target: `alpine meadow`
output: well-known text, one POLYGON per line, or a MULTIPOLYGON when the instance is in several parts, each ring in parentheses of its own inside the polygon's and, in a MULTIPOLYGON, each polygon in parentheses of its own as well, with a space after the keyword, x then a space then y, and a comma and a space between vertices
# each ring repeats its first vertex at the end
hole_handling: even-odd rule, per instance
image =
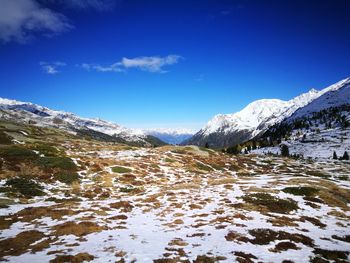
POLYGON ((184 0, 0 0, 0 261, 26 263, 32 262, 205 263, 223 262, 258 263, 344 263, 350 261, 350 0, 184 0))

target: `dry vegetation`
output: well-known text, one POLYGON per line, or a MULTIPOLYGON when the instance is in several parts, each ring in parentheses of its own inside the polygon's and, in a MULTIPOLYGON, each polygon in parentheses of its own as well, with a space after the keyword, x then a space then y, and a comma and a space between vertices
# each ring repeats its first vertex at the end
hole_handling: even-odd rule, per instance
POLYGON ((24 144, 14 144, 5 140, 6 144, 0 145, 0 260, 36 262, 40 260, 54 262, 112 261, 119 262, 142 262, 145 257, 147 262, 283 262, 345 262, 349 261, 350 211, 350 183, 347 175, 350 170, 350 163, 317 162, 273 157, 243 156, 232 156, 211 150, 194 147, 167 146, 156 148, 138 148, 124 145, 80 139, 60 131, 21 127, 29 136, 20 135, 24 144))

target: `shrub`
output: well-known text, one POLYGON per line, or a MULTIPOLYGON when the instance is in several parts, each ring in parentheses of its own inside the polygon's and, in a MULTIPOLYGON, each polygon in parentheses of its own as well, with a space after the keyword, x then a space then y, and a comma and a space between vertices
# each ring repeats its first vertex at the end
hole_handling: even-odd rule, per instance
POLYGON ((48 144, 42 143, 36 143, 36 144, 29 145, 30 149, 38 151, 46 156, 58 156, 60 153, 60 151, 56 148, 48 144))
POLYGON ((210 172, 208 171, 213 171, 213 170, 210 166, 203 164, 199 162, 197 162, 196 165, 197 168, 201 170, 207 171, 210 172))
POLYGON ((70 158, 66 157, 40 157, 36 162, 36 164, 45 168, 57 168, 68 171, 75 171, 77 168, 75 164, 70 158))
POLYGON ((178 148, 171 150, 172 153, 181 154, 186 154, 187 152, 187 150, 183 148, 178 148))
POLYGON ((62 171, 63 172, 56 173, 54 176, 55 179, 63 183, 70 184, 71 184, 75 181, 79 181, 80 177, 79 176, 76 172, 62 171))
POLYGON ((305 187, 299 186, 301 187, 287 187, 282 190, 283 192, 288 193, 295 195, 301 196, 305 196, 309 197, 312 196, 319 191, 318 189, 310 187, 305 187))
POLYGON ((7 134, 2 131, 0 131, 0 144, 6 144, 4 145, 11 144, 12 144, 12 140, 11 139, 7 134))
POLYGON ((309 261, 313 263, 322 262, 330 262, 323 259, 331 260, 333 262, 346 262, 350 253, 350 252, 346 251, 330 250, 315 248, 313 252, 313 253, 317 255, 309 261))
POLYGON ((280 213, 288 213, 299 208, 298 207, 297 203, 293 200, 289 199, 281 199, 277 197, 274 197, 269 194, 265 193, 253 193, 255 194, 250 194, 243 197, 243 200, 250 203, 263 206, 270 210, 271 212, 280 213))
POLYGON ((346 242, 350 243, 350 235, 341 236, 333 235, 332 234, 332 238, 335 239, 346 242))
POLYGON ((5 198, 0 198, 0 209, 3 208, 7 208, 10 206, 8 205, 12 205, 15 204, 14 200, 5 198))
POLYGON ((137 188, 132 186, 125 186, 127 187, 122 187, 120 188, 120 192, 127 193, 138 193, 142 192, 142 189, 141 188, 137 188))
POLYGON ((1 147, 0 150, 0 157, 2 157, 7 160, 14 161, 22 161, 28 159, 32 160, 33 159, 38 158, 38 155, 34 152, 33 151, 21 146, 15 145, 12 145, 10 146, 1 147))
POLYGON ((115 166, 113 167, 112 168, 112 172, 117 173, 128 173, 132 171, 130 168, 123 167, 119 166, 115 166))
POLYGON ((16 177, 14 178, 8 179, 5 184, 11 188, 11 192, 18 192, 23 195, 27 197, 37 196, 41 196, 45 194, 42 190, 43 188, 38 184, 34 181, 30 179, 21 177, 16 177))
POLYGON ((239 145, 236 145, 234 146, 229 147, 226 149, 226 153, 231 154, 232 154, 236 155, 241 153, 241 147, 239 145))
POLYGON ((306 173, 307 175, 320 177, 325 179, 330 178, 330 175, 324 173, 319 171, 306 171, 306 173))
POLYGON ((301 234, 295 233, 290 233, 283 231, 275 231, 271 229, 257 228, 259 229, 252 229, 248 231, 250 235, 254 237, 254 238, 249 240, 252 244, 259 245, 266 245, 272 243, 270 242, 275 242, 278 240, 289 240, 296 243, 301 243, 305 245, 310 247, 314 246, 314 241, 309 237, 301 234))

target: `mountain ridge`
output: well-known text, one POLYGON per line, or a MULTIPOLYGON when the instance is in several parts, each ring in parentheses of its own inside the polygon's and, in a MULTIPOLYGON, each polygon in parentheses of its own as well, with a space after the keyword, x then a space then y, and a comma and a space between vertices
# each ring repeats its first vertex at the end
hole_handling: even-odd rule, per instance
POLYGON ((74 133, 80 132, 85 135, 90 133, 98 138, 102 138, 102 137, 111 139, 115 138, 119 141, 124 143, 137 144, 145 146, 151 146, 155 144, 164 144, 164 143, 150 135, 146 135, 139 130, 135 130, 124 127, 115 123, 99 119, 100 118, 83 118, 73 113, 62 111, 53 110, 43 106, 29 102, 25 102, 4 98, 0 98, 0 118, 20 122, 26 122, 34 124, 41 127, 53 127, 63 129, 69 132, 74 133))
POLYGON ((299 109, 309 104, 314 100, 323 95, 329 92, 335 91, 339 89, 350 80, 350 78, 346 78, 334 84, 319 91, 313 89, 290 100, 286 101, 278 99, 264 99, 253 101, 240 111, 232 114, 219 114, 215 116, 197 133, 191 138, 183 143, 186 144, 192 144, 202 146, 209 144, 210 147, 217 148, 222 148, 231 146, 254 138, 262 134, 270 127, 280 122, 294 114, 299 109))
POLYGON ((180 128, 155 128, 153 129, 147 129, 141 130, 146 134, 151 135, 158 138, 163 141, 170 144, 175 144, 173 145, 179 144, 193 136, 194 133, 195 135, 195 131, 190 129, 180 128))

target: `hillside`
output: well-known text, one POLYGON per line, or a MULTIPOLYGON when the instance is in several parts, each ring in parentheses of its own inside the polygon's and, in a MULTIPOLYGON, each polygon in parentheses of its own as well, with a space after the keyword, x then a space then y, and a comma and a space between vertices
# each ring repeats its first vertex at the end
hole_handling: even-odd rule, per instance
POLYGON ((272 127, 263 135, 257 140, 261 146, 268 146, 253 152, 258 153, 265 153, 269 152, 276 153, 280 152, 279 147, 280 143, 288 145, 291 153, 306 157, 319 158, 333 158, 334 151, 338 157, 342 157, 345 151, 350 151, 350 79, 346 79, 336 85, 332 86, 322 95, 304 107, 300 108, 291 116, 280 123, 272 127))
POLYGON ((89 136, 97 139, 142 146, 157 146, 166 144, 160 140, 150 135, 146 135, 139 131, 126 128, 114 123, 98 119, 83 118, 71 113, 53 110, 36 104, 0 98, 0 119, 34 125, 38 127, 49 127, 61 129, 68 132, 82 136, 89 136))
POLYGON ((166 146, 155 148, 143 148, 85 138, 56 128, 32 126, 28 124, 0 121, 0 260, 12 262, 81 262, 85 261, 102 262, 196 262, 330 262, 335 259, 345 262, 349 260, 349 206, 350 200, 349 163, 336 161, 317 162, 268 156, 234 156, 194 146, 166 146))
POLYGON ((319 97, 325 98, 332 92, 338 93, 337 97, 342 97, 345 101, 347 97, 342 94, 341 88, 348 83, 349 79, 345 79, 320 91, 317 91, 313 89, 306 93, 300 95, 288 101, 284 101, 276 99, 266 99, 255 101, 251 103, 241 111, 233 114, 221 114, 216 116, 203 128, 191 138, 184 143, 203 146, 206 144, 213 148, 223 148, 236 145, 260 136, 272 126, 281 122, 292 115, 300 109, 308 105, 313 106, 312 102, 319 97))

